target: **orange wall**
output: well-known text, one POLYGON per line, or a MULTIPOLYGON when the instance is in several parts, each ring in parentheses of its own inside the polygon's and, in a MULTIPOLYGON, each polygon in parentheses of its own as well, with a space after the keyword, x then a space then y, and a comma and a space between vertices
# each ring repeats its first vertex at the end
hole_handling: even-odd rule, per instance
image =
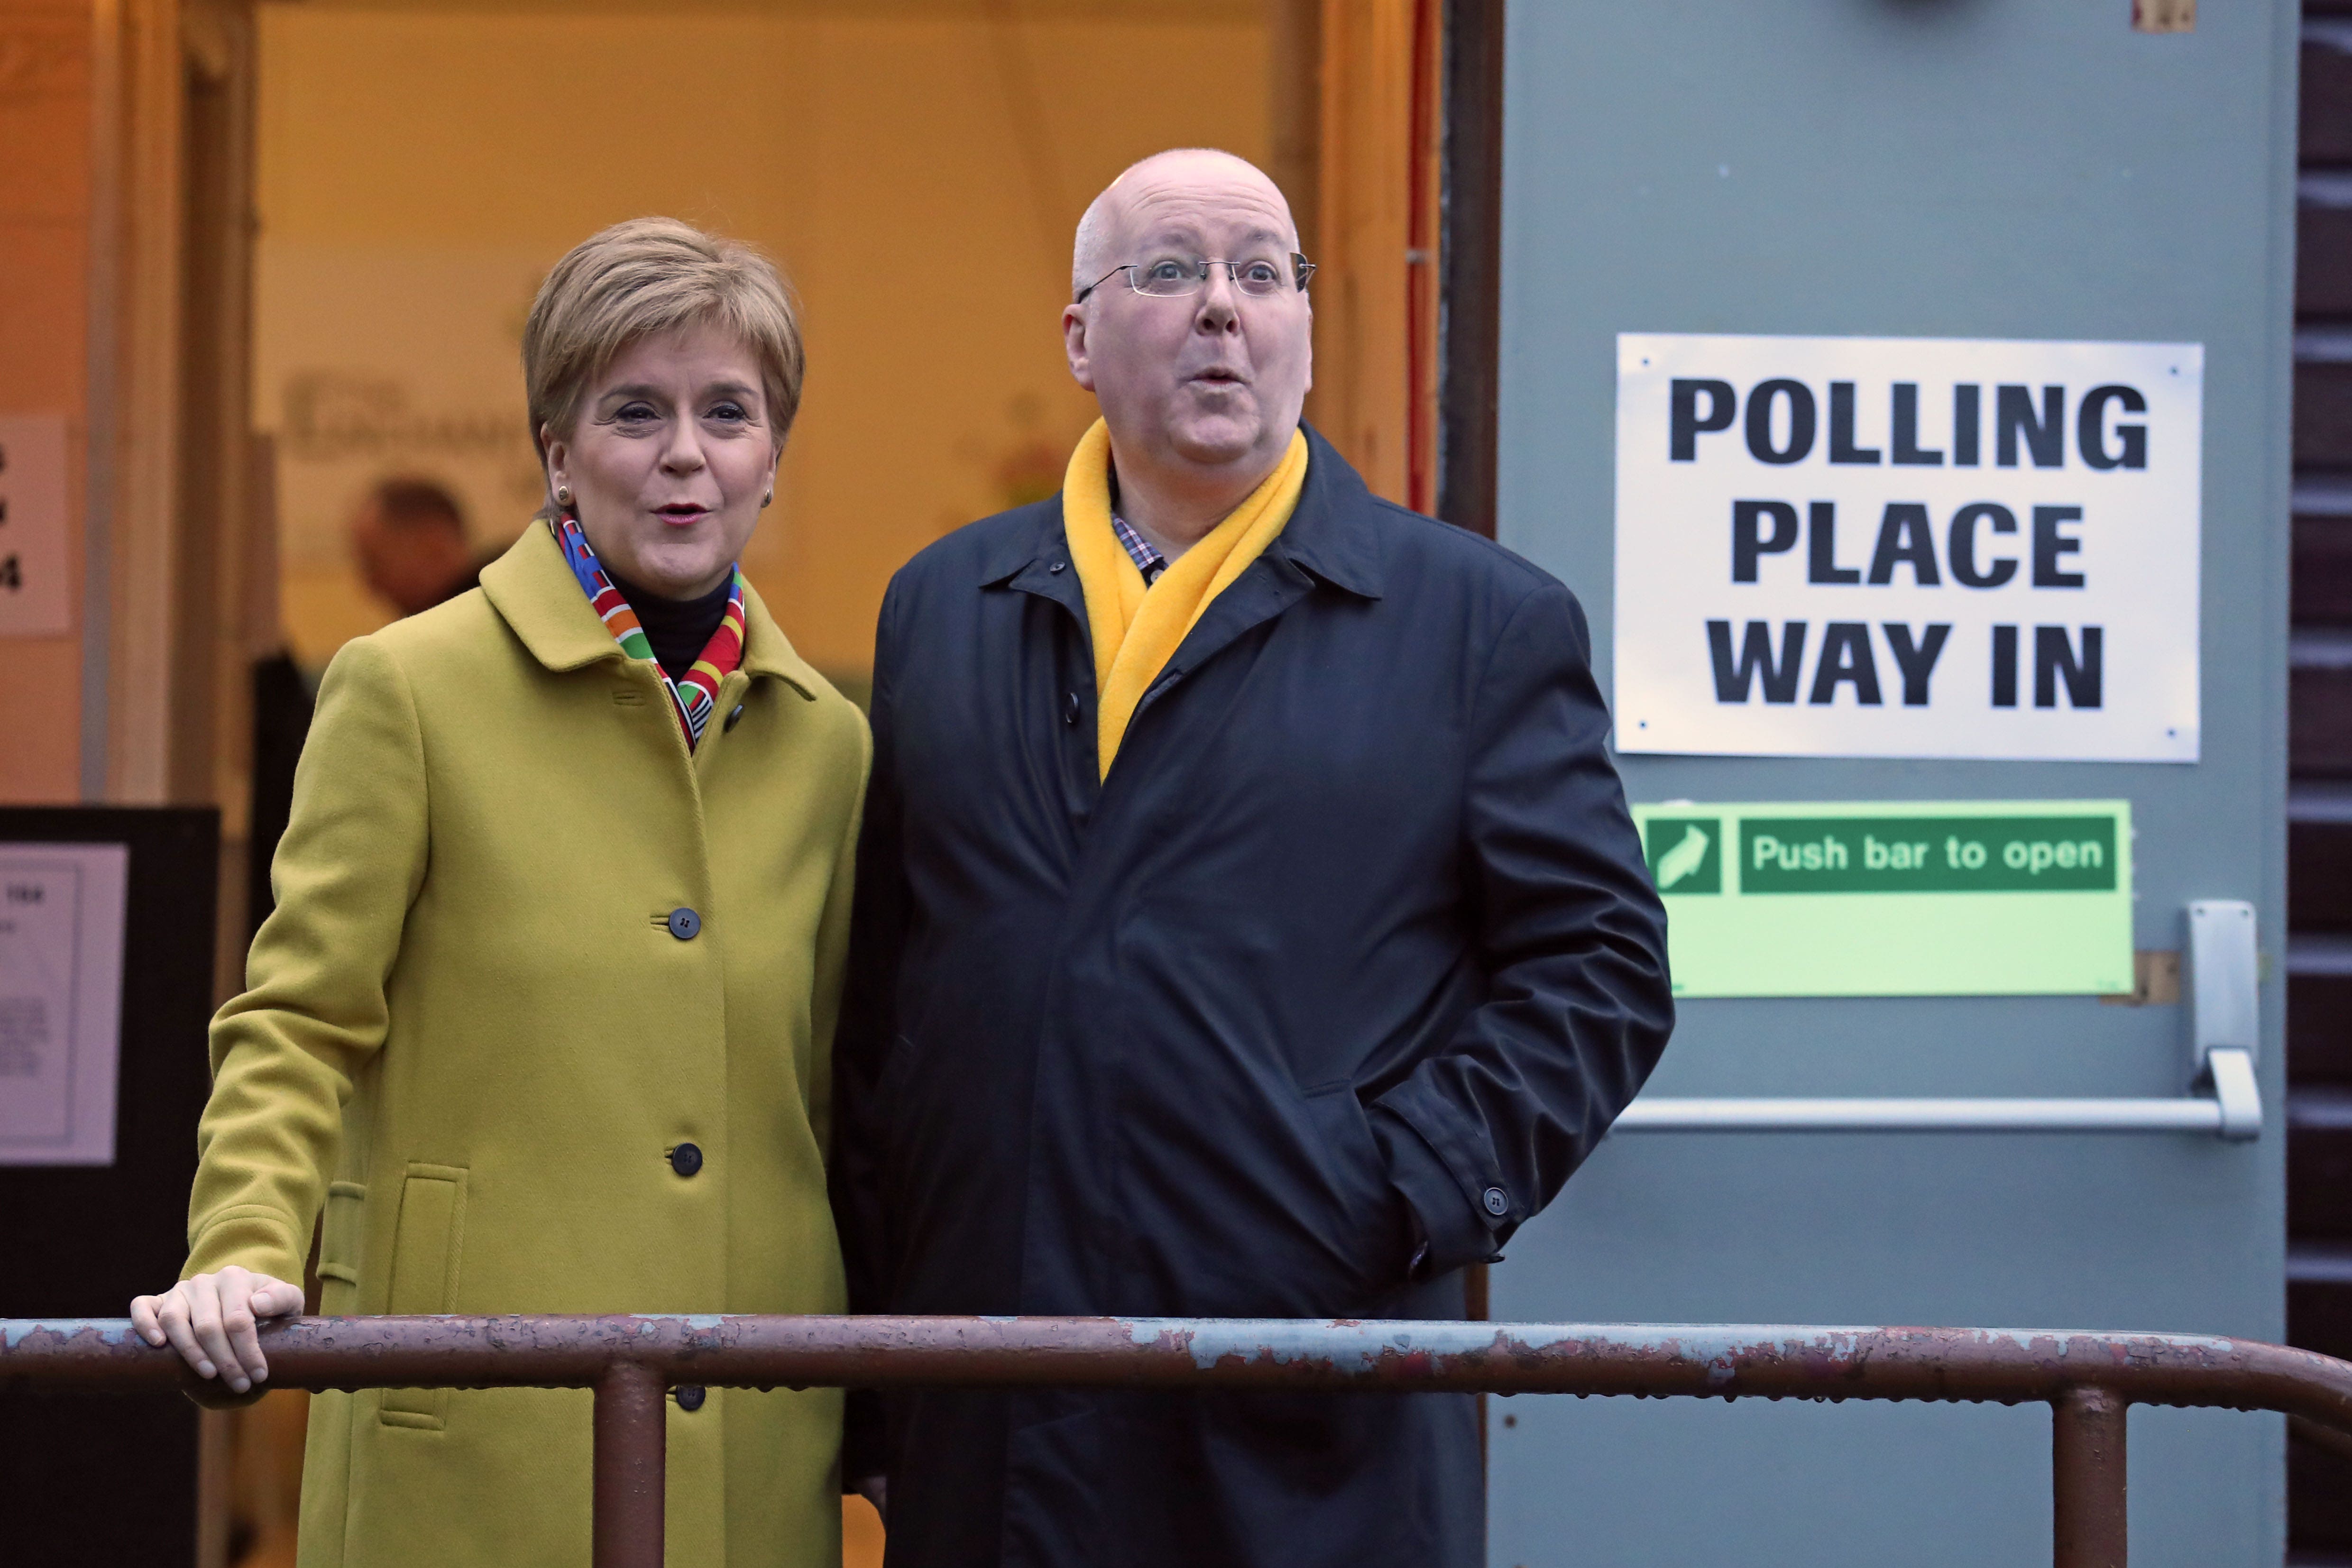
POLYGON ((781 261, 803 298, 812 366, 779 497, 744 564, 796 644, 821 667, 856 675, 869 663, 874 617, 889 572, 946 529, 1057 485, 1061 465, 1093 405, 1067 378, 1056 322, 1067 293, 1071 231, 1087 201, 1127 162, 1166 145, 1218 144, 1262 161, 1268 142, 1266 34, 1260 5, 1212 0, 1175 10, 1108 4, 1006 23, 956 8, 891 5, 626 16, 455 13, 270 6, 263 10, 257 423, 278 432, 286 621, 299 654, 314 662, 387 614, 352 579, 341 532, 352 503, 374 476, 394 468, 436 473, 459 486, 486 549, 512 538, 535 504, 535 467, 523 426, 515 345, 531 287, 562 251, 602 225, 636 214, 668 212, 760 243, 781 261), (306 376, 379 408, 362 440, 289 440, 287 391, 306 376), (667 99, 689 83, 690 113, 667 99))
MULTIPOLYGON (((84 0, 0 0, 0 413, 68 413, 69 544, 76 622, 79 621, 80 522, 79 478, 84 445, 86 227, 89 209, 89 19, 84 0)), ((0 639, 0 803, 69 802, 79 797, 80 656, 78 635, 0 639)))

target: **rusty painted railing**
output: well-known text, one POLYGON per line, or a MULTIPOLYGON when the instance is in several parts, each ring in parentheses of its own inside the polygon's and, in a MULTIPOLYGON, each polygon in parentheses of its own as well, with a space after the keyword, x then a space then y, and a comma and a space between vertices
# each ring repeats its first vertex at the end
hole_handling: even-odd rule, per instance
MULTIPOLYGON (((658 1568, 663 1557, 666 1389, 681 1385, 728 1386, 1237 1388, 1770 1398, 2047 1402, 2053 1409, 2054 1545, 2057 1568, 2124 1568, 2126 1554, 2126 1413, 2133 1404, 2277 1411, 2352 1435, 2352 1364, 2265 1343, 2184 1335, 1957 1329, 1603 1325, 1235 1320, 547 1316, 294 1319, 262 1330, 272 1388, 578 1386, 593 1389, 594 1568, 658 1568)), ((98 1387, 195 1383, 174 1354, 145 1345, 122 1320, 0 1321, 0 1385, 24 1380, 98 1387)))

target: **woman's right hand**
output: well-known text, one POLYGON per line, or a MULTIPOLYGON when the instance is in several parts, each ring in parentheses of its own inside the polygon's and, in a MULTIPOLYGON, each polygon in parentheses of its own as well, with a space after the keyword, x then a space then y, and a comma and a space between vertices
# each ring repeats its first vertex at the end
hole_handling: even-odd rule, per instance
POLYGON ((300 1287, 231 1265, 213 1274, 201 1274, 178 1283, 161 1295, 141 1295, 131 1303, 131 1318, 134 1330, 152 1346, 173 1345, 201 1378, 221 1376, 230 1391, 240 1396, 269 1375, 256 1333, 260 1319, 299 1312, 304 1302, 300 1287))

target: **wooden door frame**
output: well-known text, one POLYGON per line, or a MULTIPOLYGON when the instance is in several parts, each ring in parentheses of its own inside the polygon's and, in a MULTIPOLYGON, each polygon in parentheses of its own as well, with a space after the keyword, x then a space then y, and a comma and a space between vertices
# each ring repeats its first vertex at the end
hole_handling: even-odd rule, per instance
POLYGON ((1436 515, 1490 538, 1496 535, 1503 124, 1505 0, 1444 0, 1444 90, 1438 344, 1436 515))
POLYGON ((248 448, 255 30, 252 0, 92 0, 87 415, 89 438, 85 477, 80 794, 94 803, 222 803, 236 819, 245 763, 240 652, 258 594, 275 595, 275 584, 251 581, 253 562, 268 559, 246 535, 269 522, 248 448), (206 140, 215 162, 200 183, 188 167, 191 78, 204 85, 217 121, 206 140), (190 411, 205 403, 218 449, 193 466, 183 450, 190 411), (203 335, 205 386, 185 384, 191 331, 203 335), (205 255, 190 256, 192 199, 206 203, 205 255), (202 551, 190 549, 189 529, 206 529, 202 551))
POLYGON ((1276 35, 1277 57, 1301 97, 1315 97, 1316 147, 1304 155, 1297 107, 1282 99, 1280 162, 1287 171, 1314 172, 1300 205, 1315 215, 1318 379, 1308 414, 1378 494, 1492 538, 1496 521, 1495 426, 1498 378, 1504 0, 1323 0, 1314 9, 1291 0, 1276 35), (1313 15, 1312 69, 1286 65, 1305 54, 1303 10, 1313 15))

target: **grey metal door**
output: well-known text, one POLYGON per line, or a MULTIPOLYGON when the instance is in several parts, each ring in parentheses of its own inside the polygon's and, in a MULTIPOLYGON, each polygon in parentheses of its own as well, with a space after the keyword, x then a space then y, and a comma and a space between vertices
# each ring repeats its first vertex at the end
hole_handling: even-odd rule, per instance
MULTIPOLYGON (((2179 951, 2194 901, 2251 904, 2263 956, 2255 1077, 2268 1123, 2251 1142, 2199 1132, 1619 1132, 1493 1272, 1492 1313, 1506 1319, 2117 1327, 2283 1338, 2282 1047, 2288 432, 2296 9, 2287 3, 2207 5, 2190 34, 2135 33, 2126 0, 1785 0, 1779 4, 1519 0, 1508 12, 1505 125, 1499 536, 1570 582, 1590 609, 1603 684, 1612 680, 1616 336, 1636 331, 2202 344, 2201 602, 2201 748, 2195 763, 1624 755, 1621 766, 1634 801, 2129 800, 2138 949, 2179 951)), ((1544 1401, 1489 1401, 1491 1559, 1496 1564, 2011 1564, 2049 1559, 2049 1414, 2032 1408, 1544 1401)), ((1646 1101, 1857 1097, 2179 1099, 2188 1092, 2189 1008, 2063 997, 1694 999, 1646 1101)), ((2284 1433, 2275 1418, 2140 1409, 2130 1419, 2135 1560, 2143 1564, 2276 1564, 2282 1550, 2284 1433)))

